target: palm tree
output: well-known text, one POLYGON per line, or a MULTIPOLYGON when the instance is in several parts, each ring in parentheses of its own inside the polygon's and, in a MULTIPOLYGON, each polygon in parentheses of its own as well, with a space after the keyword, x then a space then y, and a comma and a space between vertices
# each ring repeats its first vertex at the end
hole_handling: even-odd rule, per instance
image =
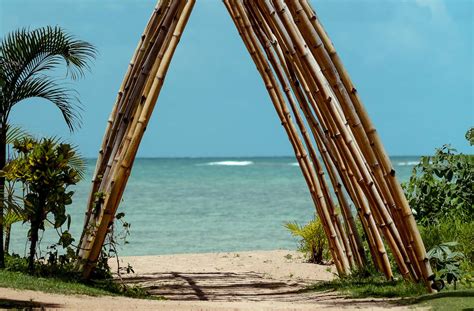
MULTIPOLYGON (((65 61, 68 76, 73 79, 83 76, 85 70, 89 69, 89 63, 96 55, 96 48, 88 42, 76 39, 61 28, 48 26, 32 30, 24 28, 9 33, 0 41, 0 169, 6 165, 6 138, 10 112, 13 106, 26 99, 33 98, 40 98, 45 99, 52 103, 60 110, 69 129, 73 131, 80 126, 80 107, 76 92, 66 87, 47 74, 65 61)), ((3 227, 4 189, 5 181, 4 177, 0 177, 0 268, 4 268, 3 227)))

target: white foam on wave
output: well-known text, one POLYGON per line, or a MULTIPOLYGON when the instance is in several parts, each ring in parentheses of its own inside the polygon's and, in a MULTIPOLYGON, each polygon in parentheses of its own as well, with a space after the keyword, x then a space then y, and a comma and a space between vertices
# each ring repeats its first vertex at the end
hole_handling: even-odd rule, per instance
POLYGON ((205 165, 214 166, 246 166, 255 164, 251 161, 218 161, 216 162, 210 162, 205 164, 205 165))
POLYGON ((293 162, 295 163, 289 163, 290 166, 299 166, 299 163, 297 162, 293 162))
POLYGON ((397 165, 402 166, 412 166, 416 165, 420 163, 419 161, 409 161, 405 162, 398 162, 397 165))

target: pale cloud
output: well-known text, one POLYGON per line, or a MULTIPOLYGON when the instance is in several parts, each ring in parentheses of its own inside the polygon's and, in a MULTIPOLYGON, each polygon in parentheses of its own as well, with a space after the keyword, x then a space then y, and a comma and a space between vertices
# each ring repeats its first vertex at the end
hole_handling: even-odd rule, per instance
POLYGON ((420 7, 426 8, 430 10, 431 13, 433 18, 438 19, 449 19, 449 16, 444 2, 440 0, 415 0, 415 3, 420 7))
POLYGON ((410 58, 419 58, 428 57, 432 62, 436 62, 442 66, 450 66, 453 62, 453 57, 457 50, 464 49, 464 43, 460 39, 458 26, 450 15, 446 7, 446 3, 441 0, 404 0, 393 6, 392 15, 387 19, 377 24, 372 27, 374 39, 377 39, 378 53, 370 58, 367 62, 382 62, 396 55, 398 57, 404 55, 410 58))

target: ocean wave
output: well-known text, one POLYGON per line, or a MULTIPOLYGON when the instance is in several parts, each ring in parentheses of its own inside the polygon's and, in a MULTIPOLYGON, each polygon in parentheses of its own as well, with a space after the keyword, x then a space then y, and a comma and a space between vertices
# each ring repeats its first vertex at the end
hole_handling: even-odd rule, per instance
POLYGON ((408 161, 404 162, 399 162, 395 165, 402 166, 412 166, 416 165, 420 163, 419 161, 408 161))
POLYGON ((290 166, 299 166, 299 163, 297 162, 292 162, 294 163, 289 163, 290 166))
POLYGON ((218 161, 216 162, 210 162, 205 164, 205 165, 214 166, 245 166, 252 165, 255 163, 251 161, 218 161))

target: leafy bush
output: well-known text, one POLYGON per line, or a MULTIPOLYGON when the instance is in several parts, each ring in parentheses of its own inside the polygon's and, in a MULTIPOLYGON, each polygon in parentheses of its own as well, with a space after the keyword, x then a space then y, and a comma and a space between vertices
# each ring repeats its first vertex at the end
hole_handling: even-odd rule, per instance
POLYGON ((459 219, 465 222, 471 222, 474 218, 474 155, 466 155, 458 153, 448 145, 445 145, 441 148, 436 150, 435 155, 422 157, 420 163, 414 167, 412 175, 408 183, 404 184, 405 191, 416 220, 422 224, 434 224, 448 218, 453 219, 459 219))
POLYGON ((324 260, 329 260, 330 258, 328 243, 322 224, 319 218, 315 218, 315 219, 306 224, 307 225, 301 226, 295 222, 289 222, 284 225, 290 231, 293 236, 300 238, 299 243, 298 251, 299 251, 305 254, 309 262, 321 264, 324 263, 324 260))
POLYGON ((418 227, 427 251, 445 242, 454 241, 458 243, 455 249, 461 252, 465 255, 464 265, 468 271, 474 268, 474 222, 464 222, 458 219, 446 219, 436 224, 427 225, 418 227))
MULTIPOLYGON (((466 155, 458 153, 447 144, 441 148, 437 149, 434 156, 422 157, 420 164, 414 167, 412 175, 408 183, 403 184, 408 199, 419 225, 419 229, 426 248, 430 250, 427 254, 432 257, 430 261, 438 278, 436 282, 440 282, 444 279, 449 283, 455 283, 459 280, 464 285, 471 286, 474 266, 474 155, 466 155)), ((472 146, 474 142, 474 127, 466 133, 466 138, 472 146)))
MULTIPOLYGON (((77 183, 80 178, 77 170, 68 163, 75 155, 75 150, 68 144, 60 143, 55 139, 46 139, 37 140, 28 137, 23 139, 15 141, 13 148, 19 154, 16 158, 7 163, 3 171, 6 181, 20 182, 25 186, 25 190, 23 213, 26 220, 30 222, 31 227, 28 234, 30 241, 29 268, 30 272, 34 272, 34 264, 37 243, 39 238, 39 230, 45 230, 45 223, 50 223, 54 228, 59 229, 67 222, 67 230, 62 232, 58 243, 66 249, 74 240, 69 232, 71 218, 66 212, 66 207, 72 203, 73 191, 69 191, 68 187, 77 183)), ((57 252, 55 256, 51 254, 51 260, 57 260, 57 252)))
POLYGON ((460 266, 462 261, 465 257, 463 253, 456 251, 451 250, 451 247, 455 247, 459 244, 456 242, 447 242, 436 246, 428 251, 427 255, 431 264, 433 268, 434 266, 436 276, 441 280, 447 280, 448 284, 454 283, 454 289, 456 289, 456 282, 461 279, 462 273, 460 266))

